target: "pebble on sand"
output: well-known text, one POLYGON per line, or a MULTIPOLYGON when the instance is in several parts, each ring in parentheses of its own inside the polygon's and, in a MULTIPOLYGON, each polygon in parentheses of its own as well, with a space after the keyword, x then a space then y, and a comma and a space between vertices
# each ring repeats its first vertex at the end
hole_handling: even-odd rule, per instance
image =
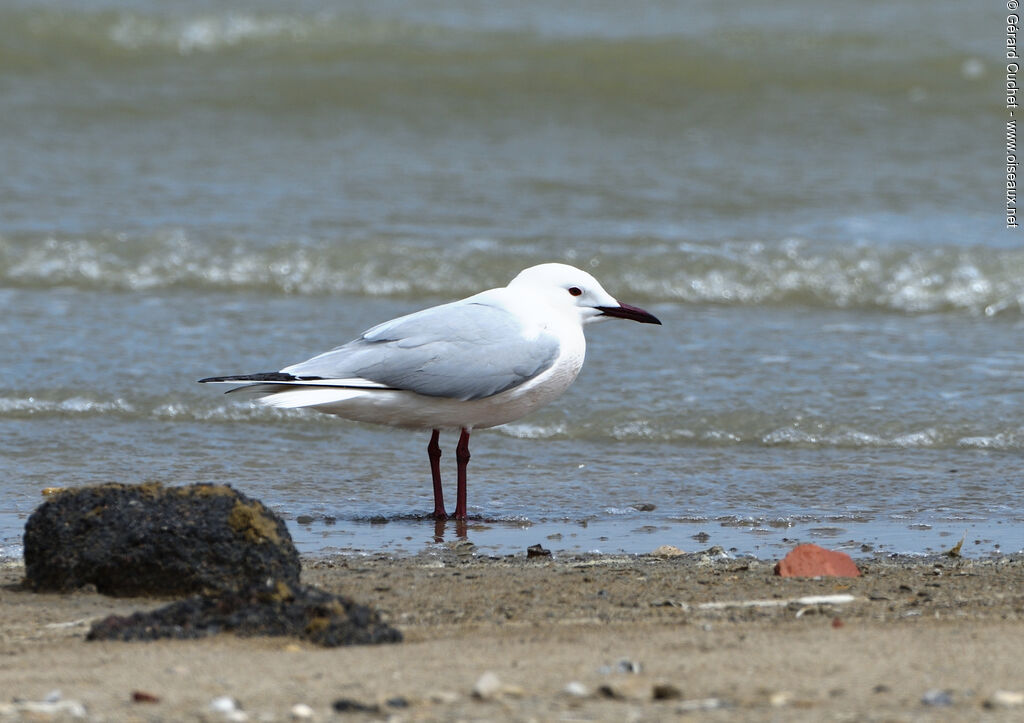
POLYGON ((993 708, 1016 707, 1024 705, 1024 692, 1015 691, 997 690, 986 700, 983 705, 987 708, 993 708))
POLYGON ((563 692, 567 695, 578 698, 583 698, 588 697, 592 694, 590 690, 584 683, 577 681, 571 681, 564 687, 563 692))
POLYGON ((653 699, 653 683, 649 679, 636 675, 624 675, 605 682, 598 687, 598 692, 601 696, 612 700, 629 701, 648 701, 653 699))
POLYGON ((87 711, 84 705, 76 700, 62 700, 58 690, 56 699, 52 699, 52 692, 44 701, 17 701, 10 703, 0 703, 0 717, 5 719, 9 717, 21 720, 45 720, 75 718, 86 718, 87 711))
POLYGON ((211 712, 219 714, 223 720, 238 723, 245 723, 249 720, 249 716, 241 707, 237 700, 230 696, 221 696, 214 699, 209 703, 208 707, 211 712))
POLYGON ((775 574, 784 577, 821 577, 825 576, 840 577, 860 577, 860 572, 850 556, 843 552, 829 550, 813 544, 804 544, 796 547, 787 554, 775 567, 775 574))
POLYGON ((524 693, 523 689, 517 686, 503 684, 496 674, 491 671, 486 671, 480 677, 473 686, 472 695, 476 700, 487 701, 494 700, 503 697, 521 697, 524 693))
POLYGON ((614 700, 627 701, 655 701, 678 700, 682 698, 682 691, 674 684, 661 681, 653 681, 646 677, 637 675, 627 675, 613 678, 599 687, 597 692, 603 697, 614 700))
POLYGON ((208 707, 212 712, 221 713, 230 713, 240 709, 238 702, 230 696, 222 696, 212 699, 208 707))
POLYGON ((921 699, 922 704, 935 707, 941 707, 950 706, 954 703, 952 696, 948 691, 940 689, 930 689, 924 693, 921 699))
POLYGON ((482 700, 490 700, 498 695, 502 686, 501 682, 497 675, 491 671, 487 671, 477 680, 473 687, 472 692, 473 697, 482 700))

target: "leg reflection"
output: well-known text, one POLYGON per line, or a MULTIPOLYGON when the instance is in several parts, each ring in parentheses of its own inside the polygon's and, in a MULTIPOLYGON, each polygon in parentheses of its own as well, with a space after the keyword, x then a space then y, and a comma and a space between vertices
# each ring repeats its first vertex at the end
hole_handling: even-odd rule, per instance
POLYGON ((455 539, 464 540, 468 539, 468 527, 466 519, 435 519, 433 540, 436 544, 445 542, 445 535, 451 526, 454 531, 455 539))

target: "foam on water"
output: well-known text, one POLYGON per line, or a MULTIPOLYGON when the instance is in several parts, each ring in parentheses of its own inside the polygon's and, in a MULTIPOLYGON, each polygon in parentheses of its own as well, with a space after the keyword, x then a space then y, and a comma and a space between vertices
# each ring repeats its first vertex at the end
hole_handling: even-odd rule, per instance
MULTIPOLYGON (((174 229, 141 236, 123 234, 68 238, 0 235, 0 282, 10 286, 44 288, 53 286, 140 291, 180 288, 215 291, 260 291, 283 294, 388 296, 474 293, 484 285, 503 285, 522 267, 556 258, 580 264, 579 254, 541 242, 522 243, 511 238, 498 254, 466 242, 467 253, 451 256, 451 239, 393 240, 383 247, 381 238, 281 242, 262 247, 228 239, 210 239, 174 229)), ((619 247, 629 249, 629 260, 609 247, 589 264, 608 286, 631 298, 743 306, 799 304, 810 307, 845 309, 877 309, 899 313, 965 312, 977 316, 1019 315, 1024 309, 1024 250, 1012 248, 917 246, 889 247, 864 243, 841 247, 795 239, 767 242, 651 244, 642 239, 622 239, 619 247)))
MULTIPOLYGON (((663 443, 693 447, 750 446, 840 449, 977 449, 1024 452, 1024 427, 1013 421, 998 429, 978 429, 952 417, 946 424, 917 429, 885 423, 886 430, 857 429, 837 410, 835 419, 809 423, 800 413, 795 420, 786 413, 748 417, 732 414, 715 416, 691 415, 684 411, 676 415, 650 415, 630 421, 616 422, 617 411, 604 414, 587 405, 581 409, 576 401, 575 415, 580 421, 521 421, 495 429, 498 434, 520 440, 579 440, 597 444, 602 441, 663 443)), ((45 396, 0 396, 0 419, 65 418, 157 420, 177 424, 238 424, 295 426, 300 429, 330 429, 330 418, 309 410, 270 408, 233 399, 224 403, 207 388, 196 392, 189 390, 188 401, 167 402, 163 396, 147 397, 142 390, 135 390, 129 400, 123 397, 103 398, 95 394, 60 397, 49 391, 45 396)))

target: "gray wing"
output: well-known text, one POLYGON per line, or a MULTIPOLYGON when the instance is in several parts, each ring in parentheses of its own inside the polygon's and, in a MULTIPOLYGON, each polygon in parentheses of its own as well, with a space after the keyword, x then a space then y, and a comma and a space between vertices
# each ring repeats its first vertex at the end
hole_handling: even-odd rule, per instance
POLYGON ((500 308, 482 303, 461 301, 431 308, 375 326, 352 342, 280 371, 300 377, 319 377, 327 379, 362 378, 393 388, 413 391, 423 395, 468 400, 485 398, 518 386, 548 369, 559 355, 559 341, 553 334, 543 332, 526 340, 521 323, 514 315, 500 308))

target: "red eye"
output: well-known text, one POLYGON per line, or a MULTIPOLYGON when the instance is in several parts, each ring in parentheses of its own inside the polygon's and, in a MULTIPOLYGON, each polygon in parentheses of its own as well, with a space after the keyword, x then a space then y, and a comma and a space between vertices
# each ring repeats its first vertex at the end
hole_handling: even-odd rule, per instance
POLYGON ((580 288, 576 287, 569 287, 568 292, 573 296, 579 296, 583 294, 583 292, 580 288))

